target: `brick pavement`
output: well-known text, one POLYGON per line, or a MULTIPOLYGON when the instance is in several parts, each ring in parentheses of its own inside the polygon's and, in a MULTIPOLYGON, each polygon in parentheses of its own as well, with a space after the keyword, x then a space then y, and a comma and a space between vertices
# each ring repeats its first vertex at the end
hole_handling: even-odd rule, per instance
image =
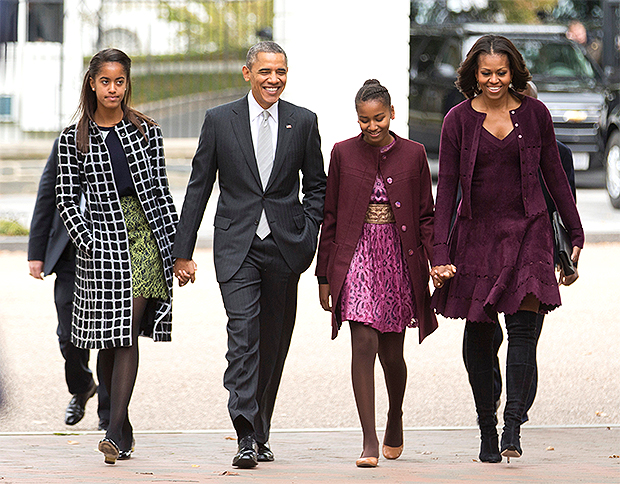
POLYGON ((361 438, 358 431, 289 431, 273 432, 271 442, 277 461, 261 464, 253 470, 238 470, 229 465, 237 445, 228 432, 136 433, 136 451, 132 459, 111 466, 103 464, 103 456, 95 449, 102 433, 66 434, 0 434, 0 482, 4 484, 117 483, 203 483, 227 480, 236 483, 288 483, 301 484, 321 482, 338 483, 368 482, 405 483, 526 483, 603 484, 620 482, 620 426, 606 427, 570 427, 524 428, 522 432, 524 456, 509 463, 489 464, 477 462, 478 432, 473 428, 407 430, 405 434, 405 450, 400 459, 393 461, 381 459, 376 469, 357 469, 354 462, 358 455, 361 438))

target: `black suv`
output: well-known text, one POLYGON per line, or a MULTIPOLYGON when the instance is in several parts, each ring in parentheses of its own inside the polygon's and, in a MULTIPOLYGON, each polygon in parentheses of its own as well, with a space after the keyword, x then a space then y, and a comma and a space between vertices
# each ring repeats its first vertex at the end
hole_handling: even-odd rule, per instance
POLYGON ((565 37, 566 27, 545 25, 477 24, 459 24, 434 26, 412 26, 410 44, 411 51, 409 137, 424 144, 431 160, 437 158, 442 123, 446 112, 465 98, 454 86, 457 69, 469 50, 480 36, 490 33, 503 35, 510 39, 522 53, 539 92, 539 99, 545 103, 552 116, 557 138, 571 148, 576 170, 600 170, 608 164, 607 183, 613 206, 620 208, 620 108, 618 100, 607 87, 601 69, 591 60, 580 46, 565 37))

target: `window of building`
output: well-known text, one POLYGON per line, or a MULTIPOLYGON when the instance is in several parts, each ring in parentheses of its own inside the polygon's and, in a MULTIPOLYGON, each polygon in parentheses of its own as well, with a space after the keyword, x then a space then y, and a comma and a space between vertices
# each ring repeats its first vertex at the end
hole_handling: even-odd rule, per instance
POLYGON ((18 0, 0 0, 0 43, 17 42, 18 11, 18 0))
POLYGON ((64 0, 28 0, 28 42, 35 42, 42 41, 47 42, 63 42, 63 20, 64 0))

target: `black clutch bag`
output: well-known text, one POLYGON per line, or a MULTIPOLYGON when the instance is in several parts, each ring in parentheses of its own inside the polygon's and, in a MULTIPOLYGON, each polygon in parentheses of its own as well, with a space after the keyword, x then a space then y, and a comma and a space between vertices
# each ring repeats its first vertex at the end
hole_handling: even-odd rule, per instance
POLYGON ((575 266, 571 258, 572 252, 572 244, 567 230, 564 226, 558 212, 554 211, 552 215, 552 223, 554 235, 555 248, 557 253, 560 265, 565 276, 573 275, 575 272, 575 266))

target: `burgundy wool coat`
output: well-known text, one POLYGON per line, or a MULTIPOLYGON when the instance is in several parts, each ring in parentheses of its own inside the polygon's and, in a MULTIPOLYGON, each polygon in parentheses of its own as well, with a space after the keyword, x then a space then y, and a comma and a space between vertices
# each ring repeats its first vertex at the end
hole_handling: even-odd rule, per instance
POLYGON ((403 250, 411 278, 417 319, 419 323, 419 342, 437 328, 437 320, 430 306, 429 277, 429 261, 432 255, 434 206, 431 189, 431 176, 424 148, 421 144, 401 138, 392 133, 396 141, 394 146, 387 152, 382 154, 379 147, 374 147, 362 140, 362 135, 335 144, 332 151, 327 182, 324 217, 319 243, 316 273, 320 281, 329 281, 332 298, 332 338, 335 338, 342 321, 338 304, 343 284, 361 234, 377 172, 381 172, 399 231, 403 250))
MULTIPOLYGON (((570 235, 573 246, 584 247, 584 234, 573 196, 560 159, 551 115, 543 103, 533 98, 524 96, 521 107, 509 112, 517 135, 521 165, 521 180, 513 180, 521 185, 523 203, 526 217, 531 217, 547 209, 539 177, 540 169, 549 192, 570 235)), ((458 208, 458 217, 472 218, 471 202, 472 182, 480 135, 486 114, 475 111, 471 105, 471 100, 466 100, 451 109, 444 119, 440 145, 433 266, 452 264, 449 254, 449 236, 459 185, 462 190, 462 200, 458 208)))

